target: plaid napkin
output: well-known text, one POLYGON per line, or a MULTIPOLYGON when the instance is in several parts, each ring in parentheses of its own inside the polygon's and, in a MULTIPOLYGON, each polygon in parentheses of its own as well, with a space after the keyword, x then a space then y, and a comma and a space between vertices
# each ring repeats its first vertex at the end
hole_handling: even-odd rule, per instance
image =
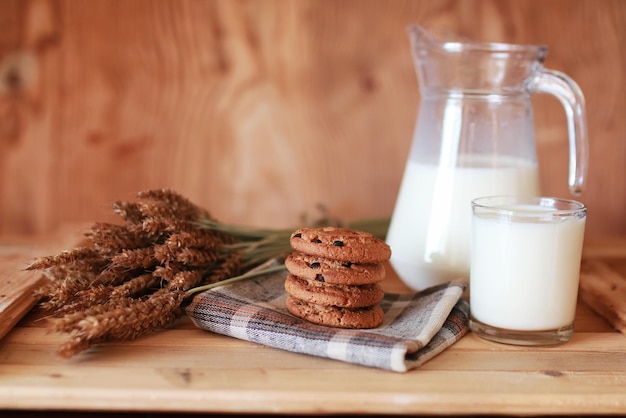
POLYGON ((461 298, 466 286, 463 282, 451 282, 411 294, 386 294, 381 304, 385 314, 384 323, 377 328, 369 330, 358 330, 342 329, 316 325, 293 316, 284 308, 287 295, 283 287, 287 272, 282 271, 211 289, 197 295, 185 309, 194 324, 201 329, 289 351, 334 359, 360 365, 400 372, 404 372, 418 367, 441 352, 464 336, 468 330, 469 304, 461 298))

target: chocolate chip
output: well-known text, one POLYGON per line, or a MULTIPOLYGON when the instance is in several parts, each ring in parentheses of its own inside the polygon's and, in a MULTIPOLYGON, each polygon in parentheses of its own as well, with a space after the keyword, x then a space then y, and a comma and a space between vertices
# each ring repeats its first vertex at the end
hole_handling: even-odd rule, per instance
POLYGON ((314 262, 310 264, 310 268, 315 269, 321 268, 319 267, 321 266, 319 262, 314 262))
POLYGON ((337 240, 336 239, 333 243, 333 247, 334 246, 342 247, 344 245, 343 241, 337 240))
POLYGON ((321 282, 325 282, 324 276, 321 274, 317 274, 315 278, 315 280, 321 282))
POLYGON ((301 238, 302 236, 302 234, 300 233, 298 233, 293 236, 296 238, 301 238))
POLYGON ((352 264, 351 262, 345 262, 341 264, 343 265, 343 266, 347 268, 351 268, 352 264))
POLYGON ((314 243, 322 243, 322 241, 318 238, 313 239, 311 242, 314 243))

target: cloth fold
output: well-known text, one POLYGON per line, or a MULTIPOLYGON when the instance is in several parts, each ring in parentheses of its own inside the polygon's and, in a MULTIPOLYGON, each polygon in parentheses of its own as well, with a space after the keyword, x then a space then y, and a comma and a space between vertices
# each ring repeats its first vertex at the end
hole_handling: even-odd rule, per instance
POLYGON ((468 332, 469 304, 461 297, 467 285, 461 281, 454 281, 432 287, 418 293, 404 294, 387 293, 381 304, 386 316, 381 326, 368 330, 356 330, 327 327, 313 324, 291 315, 285 308, 286 293, 284 289, 284 281, 288 273, 281 271, 211 289, 196 295, 184 310, 197 327, 209 331, 289 351, 338 360, 360 365, 398 372, 404 372, 417 368, 443 351, 464 336, 468 332))

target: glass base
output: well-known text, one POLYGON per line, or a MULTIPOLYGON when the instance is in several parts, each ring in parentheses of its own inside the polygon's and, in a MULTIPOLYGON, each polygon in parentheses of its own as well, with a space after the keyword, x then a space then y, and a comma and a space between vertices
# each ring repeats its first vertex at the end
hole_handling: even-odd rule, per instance
POLYGON ((562 344, 570 340, 573 333, 573 325, 567 326, 552 330, 513 330, 498 328, 481 322, 472 317, 470 320, 470 328, 475 334, 484 339, 500 343, 516 345, 531 346, 541 346, 562 344))

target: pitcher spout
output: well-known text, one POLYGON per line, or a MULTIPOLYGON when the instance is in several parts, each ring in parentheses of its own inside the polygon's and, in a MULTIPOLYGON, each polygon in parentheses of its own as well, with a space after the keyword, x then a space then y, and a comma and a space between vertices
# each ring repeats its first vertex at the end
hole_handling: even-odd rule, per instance
POLYGON ((417 47, 421 45, 434 43, 435 41, 434 37, 422 26, 417 24, 411 24, 406 27, 406 31, 411 43, 412 47, 417 47))
POLYGON ((433 47, 442 48, 447 44, 455 44, 459 46, 465 43, 469 44, 471 41, 444 27, 437 26, 428 28, 418 24, 411 24, 406 27, 406 31, 411 43, 414 48, 431 48, 433 47))

